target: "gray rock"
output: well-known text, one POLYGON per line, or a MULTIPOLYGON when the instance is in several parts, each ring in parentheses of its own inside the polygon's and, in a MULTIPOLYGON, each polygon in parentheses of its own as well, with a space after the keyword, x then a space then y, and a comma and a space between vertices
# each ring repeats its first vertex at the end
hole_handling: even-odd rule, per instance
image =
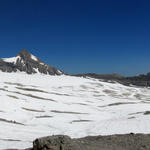
POLYGON ((78 150, 76 149, 80 150, 80 145, 78 145, 77 141, 72 140, 71 138, 67 136, 57 135, 58 136, 53 136, 42 138, 36 139, 33 143, 33 149, 36 150, 78 150))
POLYGON ((51 136, 37 139, 33 142, 33 150, 150 150, 150 136, 148 133, 147 135, 141 134, 126 134, 124 135, 119 135, 101 136, 94 136, 77 139, 71 139, 70 137, 66 136, 59 135, 55 136, 51 136))

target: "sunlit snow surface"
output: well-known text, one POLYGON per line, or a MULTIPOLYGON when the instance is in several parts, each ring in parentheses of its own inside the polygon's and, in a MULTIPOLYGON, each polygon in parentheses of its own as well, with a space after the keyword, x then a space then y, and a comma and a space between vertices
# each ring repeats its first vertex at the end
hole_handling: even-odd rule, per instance
POLYGON ((20 59, 20 56, 15 56, 17 57, 6 58, 2 58, 3 61, 10 63, 14 63, 14 65, 17 61, 17 59, 20 59))
POLYGON ((32 146, 32 141, 36 138, 56 134, 64 134, 73 137, 83 137, 89 135, 108 135, 113 134, 128 133, 132 132, 137 133, 150 133, 150 109, 150 89, 135 87, 129 87, 116 83, 110 83, 104 82, 94 79, 87 79, 78 77, 64 76, 66 75, 58 76, 53 76, 37 74, 35 75, 30 75, 19 73, 4 73, 0 72, 0 149, 17 148, 27 148, 32 146))

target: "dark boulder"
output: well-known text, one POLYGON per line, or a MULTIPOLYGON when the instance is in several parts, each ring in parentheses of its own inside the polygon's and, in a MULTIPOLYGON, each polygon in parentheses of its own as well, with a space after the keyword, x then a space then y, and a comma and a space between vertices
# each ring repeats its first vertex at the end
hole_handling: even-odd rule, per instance
POLYGON ((81 150, 80 145, 81 144, 77 142, 79 141, 74 140, 73 141, 70 137, 61 135, 56 135, 58 136, 52 136, 36 139, 33 143, 33 150, 81 150))

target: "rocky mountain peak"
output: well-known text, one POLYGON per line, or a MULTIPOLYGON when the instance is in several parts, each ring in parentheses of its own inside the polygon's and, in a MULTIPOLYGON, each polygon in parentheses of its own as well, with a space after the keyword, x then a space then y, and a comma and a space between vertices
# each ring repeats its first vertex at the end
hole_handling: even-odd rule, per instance
POLYGON ((24 49, 19 52, 19 53, 16 57, 8 58, 4 58, 0 59, 0 70, 4 72, 15 72, 19 71, 21 72, 25 72, 29 74, 40 73, 52 75, 59 75, 64 74, 63 72, 51 66, 46 64, 38 58, 37 57, 33 55, 29 52, 26 50, 24 49))
POLYGON ((17 56, 19 56, 23 58, 30 58, 31 57, 31 53, 29 52, 25 49, 21 50, 17 56))
POLYGON ((22 60, 26 61, 30 60, 34 61, 38 61, 40 64, 42 61, 40 59, 33 55, 28 51, 25 49, 24 49, 20 51, 16 57, 19 56, 22 60))

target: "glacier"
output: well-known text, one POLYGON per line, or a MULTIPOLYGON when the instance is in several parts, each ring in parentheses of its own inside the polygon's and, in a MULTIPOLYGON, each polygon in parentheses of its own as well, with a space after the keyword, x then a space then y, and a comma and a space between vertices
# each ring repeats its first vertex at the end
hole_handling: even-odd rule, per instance
POLYGON ((20 149, 32 147, 32 141, 39 137, 62 134, 70 136, 73 138, 77 138, 92 135, 106 135, 130 133, 150 133, 150 89, 145 87, 127 86, 114 82, 105 82, 101 80, 90 78, 76 77, 67 75, 53 76, 42 74, 33 74, 31 75, 19 72, 13 73, 0 72, 0 149, 6 149, 15 148, 20 149))

